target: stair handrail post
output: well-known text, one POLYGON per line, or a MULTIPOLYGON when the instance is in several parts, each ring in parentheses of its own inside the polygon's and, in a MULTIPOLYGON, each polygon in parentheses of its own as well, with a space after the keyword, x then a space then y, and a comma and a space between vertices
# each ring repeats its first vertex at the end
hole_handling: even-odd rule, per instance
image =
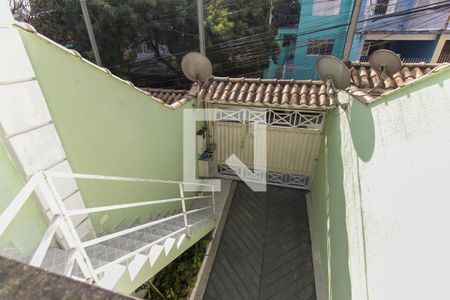
POLYGON ((35 190, 38 185, 42 179, 42 173, 39 172, 33 175, 6 208, 0 215, 0 236, 4 235, 3 234, 14 219, 30 196, 35 190))
POLYGON ((50 176, 44 172, 43 177, 44 181, 50 192, 46 200, 50 203, 52 202, 57 206, 59 211, 62 216, 64 221, 60 227, 62 231, 69 233, 64 235, 68 243, 74 245, 74 249, 80 254, 91 277, 85 279, 93 280, 98 283, 99 279, 95 270, 87 253, 84 248, 76 230, 64 204, 61 197, 54 184, 50 176))
POLYGON ((189 239, 191 235, 191 234, 188 222, 187 212, 185 199, 184 194, 184 192, 183 183, 179 183, 179 188, 180 196, 182 207, 183 216, 184 226, 186 231, 186 235, 189 239))
POLYGON ((211 185, 212 199, 213 216, 214 221, 218 221, 216 219, 217 216, 216 215, 216 209, 215 192, 214 185, 211 185))

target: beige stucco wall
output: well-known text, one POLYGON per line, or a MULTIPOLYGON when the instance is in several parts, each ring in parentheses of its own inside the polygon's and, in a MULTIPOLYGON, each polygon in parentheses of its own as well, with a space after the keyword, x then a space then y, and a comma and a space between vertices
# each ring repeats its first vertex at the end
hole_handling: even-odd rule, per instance
POLYGON ((448 185, 450 162, 450 70, 446 69, 396 91, 369 105, 365 105, 343 93, 339 94, 341 101, 351 101, 348 111, 337 109, 329 113, 312 191, 312 212, 310 217, 316 231, 313 238, 318 241, 321 258, 321 269, 324 279, 323 289, 327 299, 448 299, 448 276, 447 271, 450 267, 450 236, 447 231, 450 227, 448 185))

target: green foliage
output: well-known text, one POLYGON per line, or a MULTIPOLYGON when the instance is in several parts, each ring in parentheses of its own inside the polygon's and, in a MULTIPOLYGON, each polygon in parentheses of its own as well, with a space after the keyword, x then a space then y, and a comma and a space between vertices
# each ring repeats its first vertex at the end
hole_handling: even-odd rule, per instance
POLYGON ((207 54, 214 64, 214 70, 216 75, 233 76, 239 75, 254 76, 261 76, 262 71, 267 65, 270 58, 276 58, 278 51, 278 46, 275 41, 276 29, 269 24, 269 16, 271 12, 271 5, 270 0, 251 0, 243 1, 221 0, 209 0, 206 5, 207 44, 209 47, 207 54))
POLYGON ((217 0, 215 1, 211 1, 207 3, 206 8, 206 16, 205 21, 210 31, 210 33, 218 37, 226 38, 233 34, 234 24, 228 16, 230 15, 230 10, 225 6, 226 0, 217 0))
POLYGON ((285 27, 294 27, 298 26, 300 11, 300 5, 298 0, 279 0, 275 2, 274 8, 272 13, 273 17, 272 22, 273 25, 278 28, 285 27))
MULTIPOLYGON (((156 276, 153 282, 154 286, 164 295, 165 299, 182 299, 188 296, 195 284, 196 276, 201 266, 206 250, 207 245, 210 240, 209 236, 205 237, 195 244, 160 272, 156 276)), ((149 299, 159 300, 163 298, 153 289, 149 287, 149 299)))
MULTIPOLYGON (((144 44, 155 53, 157 59, 176 75, 182 76, 180 69, 181 58, 185 53, 198 49, 198 33, 196 0, 129 0, 125 1, 107 0, 92 0, 87 2, 90 16, 103 64, 117 74, 122 75, 126 72, 129 64, 134 61, 139 47, 144 44), (161 47, 167 46, 171 56, 161 53, 161 47)), ((267 65, 270 57, 277 57, 278 47, 275 41, 275 29, 268 23, 271 7, 270 0, 248 0, 244 1, 226 0, 205 0, 205 23, 207 39, 207 54, 214 64, 214 74, 219 75, 228 75, 233 76, 251 73, 259 74, 267 65)), ((34 25, 38 31, 64 45, 72 47, 89 59, 94 60, 82 15, 79 0, 29 0, 30 8, 22 19, 34 25)))

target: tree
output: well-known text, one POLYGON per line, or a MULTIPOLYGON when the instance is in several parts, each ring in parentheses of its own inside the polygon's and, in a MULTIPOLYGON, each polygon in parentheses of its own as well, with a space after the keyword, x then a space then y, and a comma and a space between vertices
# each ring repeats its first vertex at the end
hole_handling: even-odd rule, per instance
MULTIPOLYGON (((198 49, 198 42, 196 0, 129 0, 125 1, 107 0, 93 0, 88 2, 88 7, 101 58, 104 65, 120 76, 126 75, 128 67, 134 62, 138 48, 144 44, 151 50, 158 61, 166 66, 168 75, 174 78, 183 78, 179 64, 184 53, 198 49), (167 48, 169 51, 160 51, 167 48)), ((271 6, 269 0, 249 0, 245 1, 223 0, 208 0, 205 4, 205 23, 207 35, 207 54, 213 62, 215 74, 235 76, 250 73, 261 75, 261 71, 267 64, 270 57, 276 57, 278 48, 275 42, 275 29, 268 23, 271 6)), ((80 4, 78 0, 29 0, 29 9, 23 19, 35 26, 38 31, 67 47, 74 48, 84 56, 92 60, 93 56, 82 15, 80 4)), ((156 85, 156 81, 152 79, 145 84, 156 85)), ((175 84, 181 84, 178 79, 175 84)))
MULTIPOLYGON (((30 0, 30 12, 24 19, 35 27, 40 32, 67 47, 76 49, 82 55, 92 60, 94 59, 82 14, 80 3, 75 0, 30 0)), ((133 44, 133 37, 136 25, 136 17, 131 8, 127 5, 121 4, 117 5, 103 0, 94 0, 89 2, 89 8, 95 34, 100 53, 105 66, 111 67, 115 73, 120 73, 120 69, 116 67, 128 62, 133 57, 125 57, 124 54, 129 47, 133 44)))
POLYGON ((215 64, 215 73, 221 75, 239 76, 244 75, 261 76, 264 69, 267 65, 270 57, 276 59, 278 52, 278 46, 275 42, 276 29, 269 24, 269 16, 271 12, 271 3, 267 0, 228 1, 222 0, 210 0, 207 4, 207 16, 206 20, 208 36, 208 47, 207 51, 208 55, 215 64))
POLYGON ((286 27, 294 27, 298 26, 299 20, 300 10, 300 6, 298 0, 280 0, 275 3, 273 11, 273 17, 272 21, 273 25, 277 28, 286 27))

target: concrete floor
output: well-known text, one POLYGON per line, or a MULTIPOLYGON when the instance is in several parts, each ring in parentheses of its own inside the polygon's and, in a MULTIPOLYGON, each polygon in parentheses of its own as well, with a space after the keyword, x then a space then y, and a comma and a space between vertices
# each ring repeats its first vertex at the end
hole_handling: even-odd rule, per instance
POLYGON ((244 183, 240 182, 237 186, 214 263, 205 294, 203 299, 221 299, 226 300, 249 299, 316 299, 310 237, 305 196, 305 191, 269 186, 267 192, 261 193, 256 193, 250 190, 244 183))

